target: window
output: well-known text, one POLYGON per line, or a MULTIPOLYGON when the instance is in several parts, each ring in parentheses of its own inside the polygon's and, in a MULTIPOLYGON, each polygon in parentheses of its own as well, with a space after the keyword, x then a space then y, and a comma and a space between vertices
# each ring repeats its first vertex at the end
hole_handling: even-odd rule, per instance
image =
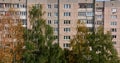
POLYGON ((69 12, 64 12, 64 16, 71 16, 71 13, 69 12))
POLYGON ((5 6, 7 8, 11 8, 12 4, 10 4, 6 3, 5 6))
POLYGON ((26 19, 22 19, 22 23, 23 25, 27 25, 27 20, 26 19))
POLYGON ((93 4, 91 3, 79 3, 78 6, 79 4, 79 8, 93 8, 93 4))
POLYGON ((80 19, 79 22, 82 23, 89 24, 93 24, 93 20, 89 19, 90 20, 84 19, 80 19))
POLYGON ((70 40, 70 36, 64 36, 64 40, 70 40))
POLYGON ((54 39, 58 39, 58 36, 56 35, 55 34, 54 39))
POLYGON ((26 12, 25 11, 21 11, 20 14, 20 15, 25 16, 26 14, 26 12))
POLYGON ((66 9, 71 8, 71 5, 69 4, 64 4, 64 8, 66 9))
POLYGON ((64 28, 64 32, 70 32, 70 28, 64 28))
POLYGON ((79 4, 79 8, 86 8, 87 6, 87 4, 85 3, 79 3, 78 6, 79 4))
POLYGON ((86 12, 86 16, 93 16, 93 12, 86 12))
POLYGON ((51 24, 51 20, 48 20, 48 24, 51 24))
POLYGON ((48 12, 48 17, 52 16, 51 15, 51 12, 48 12))
POLYGON ((87 24, 93 24, 93 20, 87 20, 87 24))
POLYGON ((26 8, 26 5, 24 4, 20 4, 20 8, 26 8))
POLYGON ((54 28, 54 32, 58 32, 58 28, 54 28))
POLYGON ((97 7, 96 10, 98 12, 102 12, 103 10, 103 8, 101 7, 97 7))
POLYGON ((117 25, 117 22, 111 22, 111 25, 117 25))
POLYGON ((96 24, 99 25, 103 25, 103 21, 96 21, 96 24))
POLYGON ((70 24, 72 22, 69 20, 64 20, 64 24, 70 24))
POLYGON ((64 43, 63 46, 65 48, 69 48, 70 46, 70 44, 68 43, 64 43))
POLYGON ((112 32, 117 32, 117 29, 116 28, 112 28, 111 31, 112 32))
POLYGON ((54 24, 58 24, 58 20, 54 20, 54 24))
POLYGON ((86 16, 86 12, 78 12, 78 16, 86 16))
POLYGON ((4 6, 4 4, 2 3, 0 3, 0 8, 3 8, 4 6))
POLYGON ((93 8, 93 4, 91 3, 87 3, 87 8, 93 8))
POLYGON ((112 13, 116 13, 117 11, 117 9, 115 8, 113 8, 111 9, 112 13))
POLYGON ((54 8, 58 8, 58 4, 54 4, 54 8))
POLYGON ((93 12, 78 12, 78 16, 93 16, 93 12))
POLYGON ((19 8, 19 4, 13 4, 14 9, 15 8, 19 8))
POLYGON ((51 8, 51 4, 48 4, 48 8, 51 8))
POLYGON ((111 15, 111 16, 112 19, 116 19, 117 17, 117 15, 111 15))
POLYGON ((57 11, 56 13, 55 11, 54 16, 57 17, 58 15, 57 11))
POLYGON ((97 18, 103 18, 103 16, 101 15, 96 15, 97 18))
POLYGON ((112 38, 116 38, 117 36, 116 35, 112 35, 112 38))

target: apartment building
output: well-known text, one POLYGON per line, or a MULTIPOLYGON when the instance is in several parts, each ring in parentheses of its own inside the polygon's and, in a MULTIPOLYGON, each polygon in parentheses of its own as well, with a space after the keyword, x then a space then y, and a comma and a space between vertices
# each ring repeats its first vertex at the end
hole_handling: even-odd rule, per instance
POLYGON ((6 15, 9 10, 13 8, 16 12, 16 15, 20 17, 21 21, 23 22, 23 26, 26 27, 27 23, 26 18, 27 20, 26 15, 26 1, 24 0, 0 0, 0 15, 6 15))
POLYGON ((104 31, 106 32, 107 31, 111 31, 113 39, 113 43, 118 52, 119 56, 120 54, 120 32, 119 34, 120 28, 120 12, 119 14, 120 10, 120 3, 119 5, 120 1, 112 1, 110 2, 105 2, 104 16, 104 31))
POLYGON ((95 29, 96 31, 99 26, 103 26, 104 24, 104 3, 105 5, 104 1, 99 1, 101 2, 95 2, 95 10, 94 8, 95 12, 95 21, 94 19, 95 23, 95 29))
POLYGON ((82 1, 78 0, 0 0, 0 14, 2 15, 6 15, 8 10, 12 8, 13 8, 17 11, 16 14, 17 15, 18 15, 23 23, 23 26, 26 27, 30 27, 29 18, 29 14, 26 13, 30 10, 30 8, 31 6, 41 4, 43 7, 43 11, 45 11, 46 12, 44 16, 44 20, 45 19, 47 24, 51 25, 54 29, 54 35, 57 39, 56 38, 55 42, 59 42, 60 47, 65 48, 69 48, 69 42, 76 33, 76 25, 78 20, 82 22, 85 22, 88 28, 89 27, 91 30, 93 26, 92 23, 93 25, 93 0, 80 0, 82 1))
POLYGON ((109 1, 111 0, 107 1, 109 0, 103 1, 97 0, 95 3, 95 21, 94 19, 95 23, 95 29, 97 30, 98 25, 99 26, 103 26, 104 27, 104 31, 106 34, 107 31, 111 31, 112 36, 113 40, 114 47, 117 49, 118 55, 120 55, 120 35, 119 30, 120 32, 120 25, 119 27, 120 23, 119 21, 120 19, 120 12, 119 14, 120 8, 120 3, 119 5, 120 1, 118 0, 113 0, 109 1))
MULTIPOLYGON (((58 4, 58 0, 45 0, 47 1, 43 0, 40 0, 36 2, 32 0, 29 0, 28 3, 28 7, 33 5, 42 4, 43 8, 43 12, 44 11, 46 12, 44 16, 45 20, 46 18, 46 23, 50 25, 54 28, 54 34, 57 39, 54 41, 57 43, 59 43, 60 47, 65 48, 69 48, 70 44, 69 46, 70 42, 69 42, 72 37, 76 34, 76 24, 78 20, 78 19, 82 21, 87 18, 83 16, 83 18, 81 18, 79 17, 83 15, 81 14, 85 14, 86 17, 86 13, 85 10, 88 11, 90 11, 87 13, 90 14, 88 13, 93 11, 92 10, 92 9, 87 8, 89 9, 84 8, 84 9, 79 6, 81 6, 80 2, 81 3, 85 2, 87 4, 88 2, 86 1, 81 1, 83 2, 76 0, 59 0, 59 2, 58 4), (79 15, 78 13, 79 11, 79 15)), ((93 0, 89 1, 90 2, 92 3, 92 1, 93 0)), ((91 27, 93 26, 87 25, 91 27)), ((88 19, 91 18, 90 16, 88 19)))
POLYGON ((54 29, 54 35, 57 39, 54 41, 57 43, 59 43, 60 47, 65 48, 69 48, 70 41, 76 33, 76 27, 77 21, 84 22, 89 29, 89 30, 93 31, 97 30, 97 27, 102 26, 104 26, 104 32, 109 31, 111 31, 113 39, 113 43, 119 54, 120 56, 120 37, 119 33, 120 29, 120 21, 119 23, 120 17, 120 12, 119 14, 120 8, 120 1, 118 0, 85 0, 0 0, 0 14, 5 14, 5 13, 9 8, 14 7, 17 11, 18 9, 18 14, 23 22, 23 26, 26 27, 30 27, 29 18, 29 14, 27 13, 30 9, 31 6, 41 4, 43 7, 43 11, 45 11, 44 19, 45 19, 47 24, 51 25, 54 29))
POLYGON ((16 24, 14 23, 19 23, 16 21, 22 21, 22 26, 25 27, 26 27, 27 23, 26 19, 27 21, 26 15, 27 17, 26 10, 26 1, 22 0, 21 1, 19 0, 18 1, 16 0, 12 1, 14 0, 0 0, 0 47, 6 48, 7 47, 13 48, 14 47, 16 43, 19 39, 16 37, 14 36, 18 33, 12 33, 14 32, 18 32, 14 30, 16 29, 15 28, 16 24))
POLYGON ((57 39, 56 38, 55 42, 59 42, 60 47, 65 48, 69 48, 70 44, 69 46, 70 42, 70 38, 71 40, 76 33, 76 27, 77 21, 83 22, 87 24, 85 25, 90 28, 88 29, 91 29, 92 31, 93 27, 93 0, 87 0, 89 1, 85 0, 38 0, 34 1, 32 0, 28 0, 28 7, 32 5, 42 4, 43 8, 43 9, 46 13, 45 14, 44 19, 46 19, 46 23, 50 25, 54 28, 54 34, 57 39))

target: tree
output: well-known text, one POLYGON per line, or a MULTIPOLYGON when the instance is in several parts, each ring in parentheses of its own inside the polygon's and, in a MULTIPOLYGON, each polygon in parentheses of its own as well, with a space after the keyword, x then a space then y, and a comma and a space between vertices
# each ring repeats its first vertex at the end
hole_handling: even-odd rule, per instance
MULTIPOLYGON (((42 16, 40 12, 39 13, 37 12, 43 8, 41 6, 35 7, 37 6, 33 6, 31 10, 29 11, 31 20, 32 29, 26 30, 25 36, 26 34, 25 38, 27 42, 26 41, 26 46, 27 52, 26 50, 24 57, 25 55, 25 59, 27 63, 32 63, 36 62, 36 63, 40 62, 41 63, 42 60, 43 62, 43 63, 47 61, 47 57, 45 57, 49 54, 47 54, 48 52, 47 47, 48 49, 47 44, 48 46, 48 40, 53 41, 53 40, 52 36, 49 36, 53 34, 52 30, 51 32, 52 28, 51 27, 45 24, 45 20, 41 17, 37 17, 40 16, 42 16), (40 60, 41 58, 41 62, 40 60), (32 47, 29 47, 30 46, 32 47)), ((51 43, 53 42, 49 42, 49 46, 51 43)))
MULTIPOLYGON (((29 12, 30 16, 29 14, 30 20, 31 25, 33 25, 34 21, 38 19, 41 19, 45 12, 42 11, 42 5, 37 5, 39 6, 32 6, 31 10, 29 12)), ((43 20, 44 20, 44 19, 43 18, 43 20)))
POLYGON ((41 5, 39 6, 33 6, 29 12, 30 14, 30 20, 32 27, 32 29, 27 29, 25 32, 26 48, 26 50, 24 54, 24 58, 26 62, 27 63, 63 63, 63 61, 64 61, 62 57, 63 55, 63 51, 59 46, 59 45, 53 43, 54 40, 53 29, 51 26, 46 24, 44 19, 42 17, 44 13, 43 11, 42 13, 42 7, 41 5))
POLYGON ((19 63, 22 57, 21 53, 22 55, 22 47, 24 46, 23 43, 24 42, 23 37, 23 29, 21 21, 18 16, 17 17, 15 13, 17 12, 15 10, 11 8, 5 15, 1 15, 1 25, 0 26, 1 36, 0 40, 1 38, 1 49, 0 47, 1 51, 0 51, 2 54, 1 55, 2 57, 1 62, 6 63, 18 62, 19 63))
POLYGON ((67 63, 84 63, 88 62, 93 63, 119 63, 119 59, 115 48, 114 47, 112 42, 112 38, 110 32, 104 33, 104 32, 102 27, 99 27, 97 31, 95 33, 93 32, 89 32, 87 28, 84 24, 80 24, 78 21, 77 32, 77 33, 74 37, 70 42, 71 42, 71 46, 72 50, 69 51, 67 57, 69 58, 66 58, 70 61, 67 63))
POLYGON ((78 25, 76 29, 77 29, 77 32, 73 39, 70 41, 71 49, 72 47, 70 58, 68 59, 72 58, 71 61, 73 60, 76 61, 72 63, 85 63, 86 59, 85 60, 87 54, 88 56, 89 53, 89 46, 87 37, 88 35, 88 30, 86 26, 82 23, 78 22, 78 25), (71 56, 72 56, 72 57, 71 58, 71 56))
POLYGON ((91 53, 92 58, 91 62, 93 63, 97 62, 95 63, 119 63, 119 61, 117 60, 119 60, 116 49, 114 47, 112 42, 112 38, 110 32, 104 33, 103 28, 101 27, 99 27, 96 33, 89 34, 89 38, 87 39, 89 39, 90 47, 92 48, 91 53))

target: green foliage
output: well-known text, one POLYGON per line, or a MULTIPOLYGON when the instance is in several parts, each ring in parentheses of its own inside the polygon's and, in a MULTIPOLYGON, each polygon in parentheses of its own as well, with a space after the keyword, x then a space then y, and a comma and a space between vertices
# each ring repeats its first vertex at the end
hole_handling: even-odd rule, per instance
POLYGON ((53 41, 54 41, 53 28, 49 25, 46 24, 44 19, 42 17, 43 12, 42 14, 42 9, 41 5, 40 7, 33 6, 30 12, 30 15, 31 19, 30 19, 32 24, 30 25, 32 25, 32 29, 28 30, 29 29, 25 30, 25 35, 24 33, 26 42, 25 46, 26 44, 26 50, 24 54, 24 58, 26 63, 64 63, 65 61, 63 58, 63 54, 64 54, 62 49, 60 48, 58 44, 54 44, 53 41))
MULTIPOLYGON (((33 26, 34 21, 40 18, 41 19, 45 12, 42 11, 42 5, 37 5, 39 6, 32 6, 31 10, 29 12, 30 15, 29 16, 31 20, 30 21, 33 26)), ((43 18, 43 20, 44 20, 44 19, 43 18)))
POLYGON ((71 46, 72 50, 68 52, 67 58, 68 56, 67 60, 69 60, 69 62, 67 63, 84 63, 88 62, 93 63, 119 63, 119 60, 117 52, 113 45, 111 36, 110 32, 108 32, 105 34, 102 27, 99 27, 97 31, 94 33, 88 31, 86 27, 82 24, 83 25, 78 25, 77 29, 77 33, 71 41, 71 46))
POLYGON ((95 33, 89 32, 89 31, 85 25, 83 24, 81 25, 78 21, 78 25, 76 29, 77 31, 77 33, 70 42, 71 48, 72 49, 66 49, 62 50, 59 46, 58 44, 54 44, 53 41, 54 41, 53 32, 53 28, 46 24, 44 19, 42 17, 44 13, 43 14, 41 5, 40 7, 33 6, 31 10, 30 9, 30 14, 32 29, 28 30, 27 28, 24 32, 25 32, 24 37, 25 35, 26 44, 25 42, 26 48, 26 50, 23 57, 24 57, 26 63, 88 63, 86 62, 95 63, 119 63, 119 58, 118 58, 116 50, 115 51, 114 47, 112 43, 112 39, 111 36, 109 32, 105 34, 102 27, 98 28, 98 29, 95 33))
POLYGON ((97 32, 95 34, 91 33, 93 34, 89 34, 89 39, 88 37, 90 44, 91 48, 92 48, 91 52, 92 60, 93 63, 95 62, 106 63, 118 63, 119 58, 118 58, 117 54, 118 56, 116 49, 115 50, 112 42, 112 40, 110 32, 108 32, 105 34, 102 27, 99 27, 97 32))

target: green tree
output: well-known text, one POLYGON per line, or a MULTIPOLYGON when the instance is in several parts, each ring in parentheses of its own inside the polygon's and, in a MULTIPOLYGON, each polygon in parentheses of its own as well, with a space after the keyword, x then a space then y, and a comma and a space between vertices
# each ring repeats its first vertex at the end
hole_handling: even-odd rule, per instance
POLYGON ((97 31, 95 33, 91 32, 90 33, 85 25, 78 22, 77 31, 77 33, 74 37, 70 42, 71 42, 71 46, 72 50, 68 51, 67 54, 68 54, 67 57, 68 63, 88 63, 86 62, 93 63, 119 63, 119 60, 116 49, 114 47, 112 42, 112 38, 110 32, 104 33, 103 28, 101 27, 99 27, 97 31))
POLYGON ((117 60, 119 60, 117 52, 113 45, 112 40, 112 38, 110 32, 104 33, 103 28, 101 27, 99 27, 97 31, 95 32, 97 33, 93 33, 89 34, 88 40, 89 39, 90 46, 92 49, 90 55, 91 53, 92 58, 91 63, 96 63, 94 62, 99 63, 119 63, 119 61, 117 60))
POLYGON ((60 48, 58 44, 54 44, 53 41, 54 41, 53 28, 45 23, 46 22, 42 17, 44 13, 42 13, 42 7, 41 5, 39 6, 33 6, 31 10, 30 11, 30 17, 32 28, 33 29, 25 30, 25 34, 23 35, 25 35, 26 45, 26 50, 24 54, 24 58, 26 62, 27 63, 64 63, 63 60, 64 62, 63 55, 63 50, 60 48))
POLYGON ((51 49, 50 47, 50 52, 52 53, 49 54, 50 58, 50 62, 47 63, 67 63, 64 55, 64 50, 61 49, 58 44, 53 44, 55 45, 52 45, 51 49))

